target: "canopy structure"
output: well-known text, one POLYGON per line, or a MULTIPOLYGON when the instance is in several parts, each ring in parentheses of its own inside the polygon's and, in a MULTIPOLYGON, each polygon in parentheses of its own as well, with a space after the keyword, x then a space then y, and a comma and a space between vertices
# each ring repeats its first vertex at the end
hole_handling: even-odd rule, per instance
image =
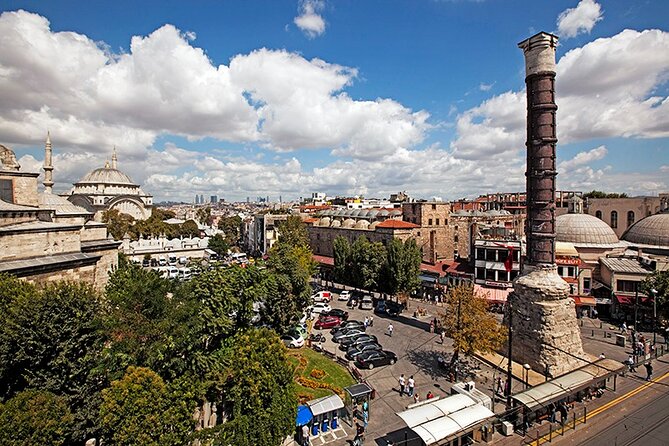
POLYGON ((299 405, 297 409, 296 424, 299 427, 308 424, 313 418, 312 412, 308 406, 303 405, 299 405))
POLYGON ((344 390, 353 398, 356 398, 370 394, 372 391, 371 387, 365 383, 358 383, 345 388, 344 390))
POLYGON ((344 403, 338 395, 334 394, 325 397, 310 401, 306 403, 311 411, 312 415, 315 417, 322 414, 332 412, 344 408, 344 403))
POLYGON ((406 424, 409 428, 413 428, 417 426, 448 415, 475 404, 475 401, 466 395, 459 394, 438 400, 433 403, 426 404, 406 410, 397 414, 406 424))
POLYGON ((482 405, 475 404, 447 415, 419 425, 411 428, 423 441, 427 445, 435 444, 468 428, 476 425, 494 416, 494 413, 482 405))
POLYGON ((579 391, 590 385, 595 381, 600 381, 616 373, 624 367, 620 362, 608 359, 603 359, 550 381, 536 386, 518 394, 512 396, 512 399, 518 402, 530 410, 546 405, 553 401, 560 399, 579 391))

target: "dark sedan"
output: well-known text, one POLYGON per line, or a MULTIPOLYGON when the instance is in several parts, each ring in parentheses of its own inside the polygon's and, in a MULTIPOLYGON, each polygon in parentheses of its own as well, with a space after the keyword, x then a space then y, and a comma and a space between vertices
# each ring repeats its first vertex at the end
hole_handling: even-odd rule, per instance
POLYGON ((345 331, 345 332, 334 335, 332 339, 334 343, 338 343, 345 339, 353 337, 362 334, 364 334, 364 330, 355 328, 353 328, 345 331))
POLYGON ((332 329, 331 332, 332 335, 335 335, 345 331, 346 330, 354 328, 363 330, 364 332, 366 328, 363 323, 358 321, 343 321, 340 326, 332 329))
POLYGON ((372 369, 377 366, 388 365, 392 365, 397 361, 397 357, 395 353, 389 351, 385 351, 369 351, 361 354, 357 356, 356 361, 356 365, 360 368, 372 369))
POLYGON ((339 318, 343 321, 344 321, 348 320, 349 314, 347 311, 339 309, 333 309, 326 313, 323 313, 324 316, 334 316, 339 318))
POLYGON ((382 350, 381 345, 375 342, 367 342, 369 343, 364 343, 352 346, 347 351, 345 357, 350 360, 354 360, 357 356, 365 352, 370 351, 378 351, 382 350))
POLYGON ((325 329, 337 327, 342 323, 341 319, 337 317, 333 316, 327 316, 323 317, 321 316, 318 321, 314 325, 314 329, 325 329))
POLYGON ((376 342, 377 340, 376 336, 363 333, 357 336, 346 337, 340 340, 340 348, 345 351, 352 346, 371 341, 376 342))

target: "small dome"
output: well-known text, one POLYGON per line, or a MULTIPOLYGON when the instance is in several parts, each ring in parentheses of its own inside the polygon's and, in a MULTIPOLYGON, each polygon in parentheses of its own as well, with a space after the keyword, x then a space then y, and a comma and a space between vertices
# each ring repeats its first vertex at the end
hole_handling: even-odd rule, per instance
POLYGON ((369 226, 368 229, 373 230, 375 230, 377 225, 381 223, 377 221, 372 222, 369 226))
POLYGON ((341 225, 341 221, 339 220, 334 220, 331 225, 331 227, 340 227, 341 225))
POLYGON ((342 227, 346 228, 350 228, 354 227, 355 223, 355 220, 349 218, 349 219, 344 220, 343 224, 342 222, 342 227))
POLYGON ((396 209, 396 210, 391 211, 390 214, 391 217, 397 216, 401 216, 402 215, 402 211, 396 209))
POLYGON ((319 220, 319 226, 330 226, 330 219, 329 217, 325 217, 319 220))
POLYGON ((57 216, 64 215, 92 215, 92 213, 83 208, 72 203, 63 197, 48 192, 44 192, 39 195, 39 207, 43 209, 54 210, 57 216))
POLYGON ((584 245, 596 245, 605 246, 616 245, 619 241, 614 231, 603 221, 589 214, 570 213, 556 217, 556 240, 562 242, 572 242, 575 246, 584 245))
POLYGON ((628 242, 647 245, 669 247, 669 213, 662 213, 649 216, 640 220, 634 224, 623 234, 622 239, 628 242))
POLYGON ((387 217, 389 216, 389 212, 385 209, 382 209, 378 214, 379 217, 387 217))
POLYGON ((109 167, 104 167, 93 170, 83 177, 77 184, 123 184, 136 186, 136 184, 125 174, 119 170, 109 167))
POLYGON ((360 220, 356 222, 355 227, 357 229, 368 229, 370 223, 365 220, 360 220))

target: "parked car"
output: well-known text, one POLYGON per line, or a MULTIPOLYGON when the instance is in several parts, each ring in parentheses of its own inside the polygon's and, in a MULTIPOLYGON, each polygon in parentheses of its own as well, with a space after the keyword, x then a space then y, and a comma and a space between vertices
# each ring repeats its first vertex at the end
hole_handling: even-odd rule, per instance
POLYGON ((363 333, 357 336, 346 337, 340 340, 340 348, 345 351, 352 346, 372 341, 377 342, 378 340, 376 336, 363 333))
POLYGON ((321 329, 325 329, 337 327, 341 324, 342 320, 335 316, 323 316, 314 324, 314 328, 319 330, 321 329))
POLYGON ((347 350, 345 357, 350 360, 355 360, 356 357, 362 353, 369 351, 378 351, 382 350, 382 346, 376 342, 369 342, 363 343, 352 346, 347 350))
POLYGON ((344 321, 348 320, 349 314, 347 311, 335 308, 330 311, 326 313, 321 313, 321 316, 334 316, 339 318, 343 321, 344 321))
POLYGON ((400 314, 403 310, 403 305, 397 302, 385 300, 379 300, 377 303, 374 311, 378 314, 386 314, 389 316, 394 317, 400 314))
POLYGON ((361 301, 360 304, 360 309, 365 310, 372 310, 374 307, 372 297, 368 295, 364 295, 366 296, 363 296, 361 301))
POLYGON ((357 296, 352 295, 349 299, 346 305, 350 308, 355 308, 358 306, 359 300, 357 296))
POLYGON ((333 342, 338 343, 345 339, 357 336, 357 335, 364 334, 364 330, 363 329, 355 328, 350 328, 352 329, 347 329, 346 331, 336 334, 333 337, 333 342))
POLYGON ((344 290, 342 291, 341 291, 338 297, 338 300, 341 301, 348 301, 350 297, 350 293, 348 290, 344 290))
POLYGON ((358 321, 343 321, 340 326, 332 329, 331 332, 332 336, 345 331, 349 329, 354 328, 360 329, 364 331, 365 327, 363 323, 358 321))
POLYGON ((289 330, 288 334, 295 336, 301 336, 302 338, 306 338, 308 331, 306 325, 298 324, 298 325, 294 327, 289 330))
POLYGON ((293 334, 287 334, 281 337, 282 342, 289 348, 300 348, 304 346, 305 342, 303 337, 299 335, 293 334))
POLYGON ((311 310, 312 315, 330 312, 332 309, 329 304, 321 302, 322 303, 315 303, 313 306, 309 307, 311 310))
POLYGON ((323 302, 327 303, 331 301, 332 295, 329 291, 320 291, 311 296, 313 301, 316 302, 323 302))
POLYGON ((397 357, 395 353, 388 351, 383 350, 379 351, 369 351, 361 354, 357 356, 355 363, 360 368, 372 369, 375 367, 385 365, 392 365, 397 361, 397 357))

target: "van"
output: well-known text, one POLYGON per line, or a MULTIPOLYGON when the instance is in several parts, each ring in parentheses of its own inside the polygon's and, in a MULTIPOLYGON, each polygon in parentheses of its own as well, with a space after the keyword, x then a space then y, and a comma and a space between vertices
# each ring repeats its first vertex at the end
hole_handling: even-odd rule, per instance
POLYGON ((179 271, 176 267, 172 266, 168 268, 168 278, 172 279, 176 279, 179 278, 179 271))
POLYGON ((177 259, 176 255, 172 254, 171 253, 168 257, 170 266, 171 265, 176 265, 177 261, 177 259))
POLYGON ((180 280, 188 280, 192 277, 190 268, 184 267, 178 269, 179 277, 180 280))
POLYGON ((327 291, 320 291, 313 295, 312 294, 312 298, 314 302, 330 302, 332 296, 331 292, 327 291))
POLYGON ((167 265, 167 261, 163 256, 159 257, 158 262, 159 266, 165 266, 167 265))
POLYGON ((372 296, 366 295, 362 298, 360 305, 360 309, 365 310, 370 310, 374 308, 372 296))
POLYGON ((248 263, 248 261, 246 253, 232 253, 230 256, 231 262, 235 263, 244 264, 248 263))
POLYGON ((186 265, 188 262, 188 258, 183 256, 179 258, 178 262, 182 265, 186 265))

